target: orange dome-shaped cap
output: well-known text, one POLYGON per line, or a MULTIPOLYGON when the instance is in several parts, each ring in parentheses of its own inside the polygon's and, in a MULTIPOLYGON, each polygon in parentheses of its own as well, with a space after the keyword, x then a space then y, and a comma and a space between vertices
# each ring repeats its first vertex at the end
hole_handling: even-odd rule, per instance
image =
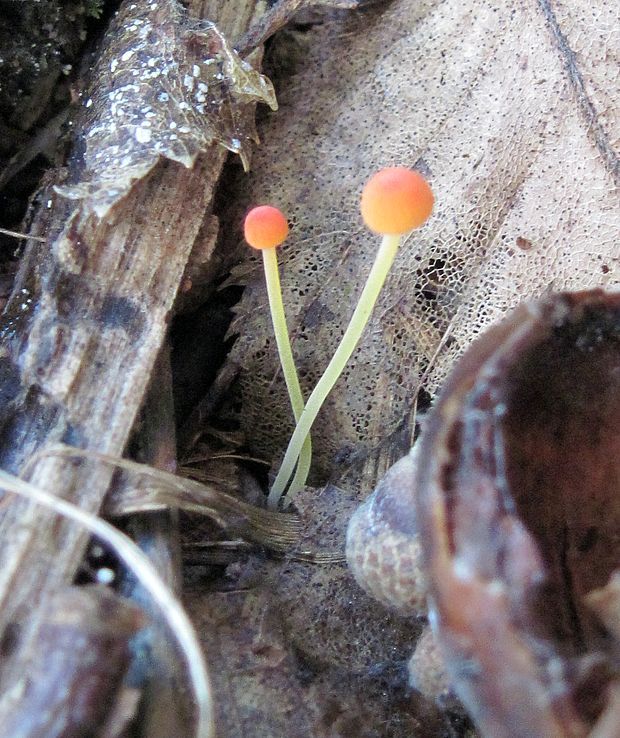
POLYGON ((278 208, 266 205, 253 208, 247 215, 244 224, 244 235, 248 244, 256 249, 267 249, 279 246, 287 237, 289 230, 286 218, 278 208))
POLYGON ((384 235, 401 235, 421 225, 429 218, 433 208, 434 197, 429 185, 419 173, 406 168, 396 167, 381 170, 371 177, 364 188, 361 199, 361 214, 368 228, 377 233, 384 235))

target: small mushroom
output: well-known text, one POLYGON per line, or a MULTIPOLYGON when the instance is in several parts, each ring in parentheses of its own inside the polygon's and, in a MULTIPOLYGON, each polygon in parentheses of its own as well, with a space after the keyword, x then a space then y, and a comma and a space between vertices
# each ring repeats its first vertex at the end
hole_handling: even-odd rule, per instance
MULTIPOLYGON (((399 248, 402 236, 425 222, 431 214, 434 202, 432 191, 425 179, 418 173, 405 168, 395 167, 379 171, 367 182, 361 197, 361 214, 369 229, 382 235, 383 239, 357 305, 341 341, 326 369, 309 397, 290 441, 280 468, 270 491, 268 502, 272 509, 277 506, 292 476, 304 442, 327 396, 337 381, 360 339, 399 248)), ((289 499, 305 484, 306 478, 297 473, 289 488, 289 499)))
MULTIPOLYGON (((280 361, 295 421, 299 422, 304 406, 304 400, 297 373, 292 352, 282 298, 276 248, 286 240, 289 232, 288 223, 284 215, 278 208, 268 205, 263 205, 252 208, 246 216, 244 223, 244 236, 248 244, 253 248, 262 251, 263 263, 272 322, 280 361)), ((312 449, 309 433, 304 440, 300 451, 298 464, 299 472, 306 477, 311 465, 312 449)))

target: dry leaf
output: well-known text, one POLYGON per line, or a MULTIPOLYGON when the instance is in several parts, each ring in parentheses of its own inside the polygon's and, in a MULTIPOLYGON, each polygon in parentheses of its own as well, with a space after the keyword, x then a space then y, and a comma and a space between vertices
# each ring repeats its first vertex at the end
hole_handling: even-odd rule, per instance
POLYGON ((117 200, 126 195, 133 183, 147 174, 162 156, 191 168, 198 154, 214 141, 239 154, 247 167, 249 140, 256 140, 253 120, 254 102, 261 101, 276 109, 277 105, 271 82, 236 55, 213 22, 190 23, 181 5, 174 0, 152 2, 138 1, 123 5, 106 36, 108 43, 93 71, 91 89, 85 96, 83 113, 86 119, 83 136, 85 169, 76 183, 55 188, 59 193, 71 199, 87 198, 87 205, 102 218, 117 200))
MULTIPOLYGON (((436 194, 436 211, 427 225, 404 244, 363 340, 314 427, 315 472, 341 478, 351 454, 368 455, 404 424, 405 436, 388 451, 397 456, 408 447, 412 431, 407 427, 423 373, 427 390, 436 391, 455 359, 483 329, 524 298, 554 290, 618 285, 620 270, 617 236, 620 219, 618 206, 620 110, 617 55, 620 30, 615 3, 596 0, 585 7, 573 0, 557 3, 426 2, 403 0, 313 29, 304 36, 309 50, 293 76, 279 87, 280 113, 270 116, 260 132, 265 144, 257 153, 244 198, 230 218, 237 225, 248 203, 271 202, 286 211, 294 227, 281 255, 282 284, 295 355, 306 394, 313 387, 330 358, 350 316, 378 244, 363 228, 358 212, 358 196, 368 175, 388 163, 416 167, 428 177, 436 194)), ((292 428, 291 410, 278 367, 262 274, 255 269, 233 328, 240 336, 230 359, 241 364, 242 422, 254 453, 275 461, 282 456, 292 428)), ((372 488, 379 471, 370 457, 364 482, 372 488)))
MULTIPOLYGON (((453 369, 428 420, 421 442, 418 467, 399 490, 401 517, 390 524, 404 534, 419 530, 427 583, 430 618, 453 686, 484 736, 519 738, 524 735, 575 738, 587 736, 606 708, 618 710, 610 696, 617 687, 619 642, 614 631, 616 601, 613 576, 620 558, 620 499, 617 494, 620 465, 620 295, 597 291, 555 295, 519 307, 472 346, 453 369)), ((396 572, 408 562, 401 558, 392 563, 396 572)))

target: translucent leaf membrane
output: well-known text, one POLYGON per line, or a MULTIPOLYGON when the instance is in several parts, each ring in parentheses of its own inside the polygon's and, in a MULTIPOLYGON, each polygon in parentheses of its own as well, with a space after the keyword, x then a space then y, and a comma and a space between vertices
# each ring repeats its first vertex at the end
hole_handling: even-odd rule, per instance
MULTIPOLYGON (((573 2, 554 3, 553 12, 533 3, 397 1, 306 32, 307 51, 294 76, 278 85, 282 113, 268 117, 250 177, 234 223, 250 202, 278 202, 293 226, 281 256, 282 285, 294 352, 305 393, 313 387, 336 348, 375 256, 379 240, 364 229, 359 213, 359 196, 367 178, 383 166, 414 166, 426 176, 436 196, 433 217, 402 246, 365 335, 315 424, 315 471, 352 483, 351 458, 371 454, 404 424, 403 447, 411 439, 410 416, 420 381, 432 395, 440 388, 453 363, 479 333, 522 300, 550 290, 570 290, 620 284, 617 140, 620 135, 620 102, 616 79, 620 29, 613 4, 595 1, 585 10, 573 2)), ((238 272, 249 283, 234 330, 241 335, 230 358, 241 365, 241 421, 254 452, 279 464, 293 425, 271 335, 260 271, 248 278, 247 263, 238 272)))
POLYGON ((92 72, 90 88, 83 96, 83 121, 78 128, 84 153, 84 165, 77 182, 56 188, 60 194, 73 199, 86 198, 89 207, 102 218, 114 203, 128 192, 133 182, 145 176, 161 156, 191 167, 199 153, 215 141, 239 155, 247 166, 249 141, 257 139, 253 119, 254 103, 261 100, 275 109, 277 105, 271 82, 239 58, 213 23, 191 23, 177 0, 161 0, 157 2, 124 3, 107 32, 105 46, 92 72))

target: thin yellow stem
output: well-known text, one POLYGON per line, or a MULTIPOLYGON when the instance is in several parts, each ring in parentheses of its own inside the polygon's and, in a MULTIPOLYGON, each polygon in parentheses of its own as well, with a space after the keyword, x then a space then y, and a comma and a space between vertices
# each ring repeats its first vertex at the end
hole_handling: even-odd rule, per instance
MULTIPOLYGON (((344 335, 329 364, 307 401, 290 441, 279 471, 269 494, 268 503, 269 507, 276 508, 292 475, 306 439, 325 399, 338 379, 361 337, 397 252, 400 242, 400 236, 386 235, 383 239, 361 295, 344 335)), ((293 495, 306 482, 299 473, 294 479, 289 491, 293 495)), ((301 467, 301 459, 298 466, 301 467)))
MULTIPOLYGON (((305 404, 298 377, 291 348, 282 298, 276 248, 262 249, 264 268, 269 304, 276 343, 282 369, 295 421, 299 422, 305 404)), ((310 468, 312 452, 311 439, 308 434, 299 453, 298 469, 304 474, 304 483, 310 468)))
MULTIPOLYGON (((288 506, 293 501, 294 495, 298 492, 305 486, 309 472, 311 459, 306 457, 304 454, 304 448, 306 443, 310 438, 310 431, 309 431, 302 446, 302 450, 299 457, 293 478, 289 487, 289 491, 284 503, 284 507, 288 506)), ((300 418, 296 418, 297 422, 299 422, 300 418)))

